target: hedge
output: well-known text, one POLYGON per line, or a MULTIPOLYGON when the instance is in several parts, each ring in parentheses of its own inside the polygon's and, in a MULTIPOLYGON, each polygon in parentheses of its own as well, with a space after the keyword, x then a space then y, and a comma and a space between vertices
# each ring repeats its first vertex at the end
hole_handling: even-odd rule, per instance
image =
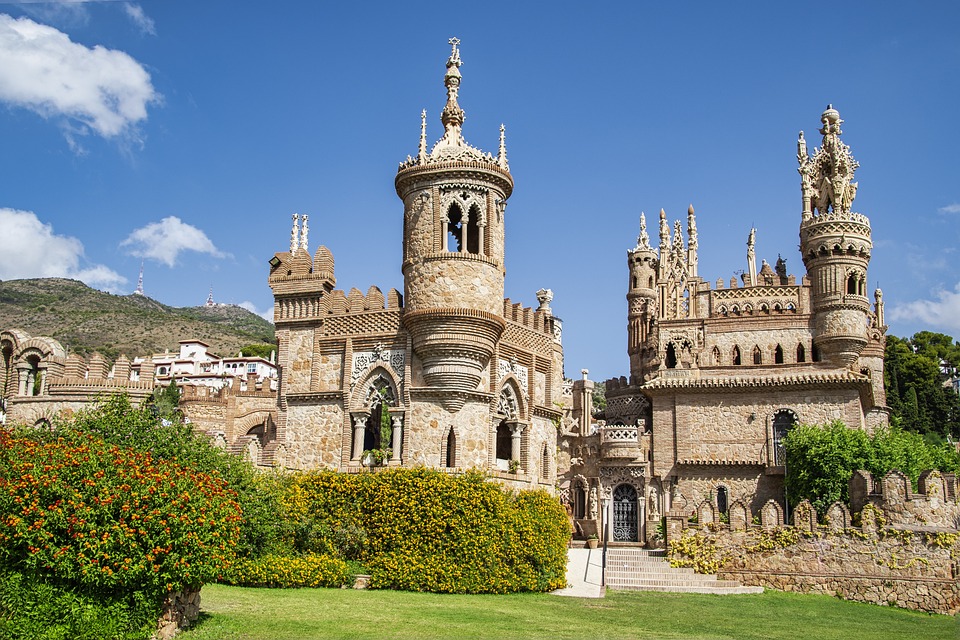
POLYGON ((376 473, 342 474, 326 471, 300 473, 291 477, 281 500, 282 519, 287 523, 286 540, 292 553, 334 553, 363 564, 371 572, 371 587, 451 593, 507 593, 523 591, 547 591, 565 586, 566 545, 570 532, 567 518, 557 499, 542 491, 509 492, 480 473, 453 475, 421 468, 384 470, 376 473))

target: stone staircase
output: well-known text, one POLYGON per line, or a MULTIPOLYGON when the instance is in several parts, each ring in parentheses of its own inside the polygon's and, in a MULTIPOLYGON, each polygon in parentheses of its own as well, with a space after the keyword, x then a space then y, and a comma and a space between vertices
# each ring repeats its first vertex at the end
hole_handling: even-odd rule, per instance
POLYGON ((743 586, 738 581, 726 580, 719 580, 716 575, 695 574, 691 568, 674 568, 669 565, 664 550, 650 550, 631 547, 609 547, 607 553, 606 586, 610 589, 691 593, 720 594, 747 594, 762 593, 764 588, 743 586))

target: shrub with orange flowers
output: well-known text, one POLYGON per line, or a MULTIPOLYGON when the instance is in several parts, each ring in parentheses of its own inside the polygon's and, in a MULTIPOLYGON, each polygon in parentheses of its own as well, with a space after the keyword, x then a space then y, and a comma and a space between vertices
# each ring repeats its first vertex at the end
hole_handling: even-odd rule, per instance
POLYGON ((3 589, 0 599, 0 630, 8 630, 23 613, 10 604, 18 588, 36 591, 44 586, 65 593, 81 593, 110 607, 129 605, 131 626, 155 625, 163 597, 169 592, 200 585, 218 578, 232 563, 240 533, 241 511, 234 493, 220 477, 108 442, 89 434, 72 433, 68 438, 22 432, 0 431, 0 567, 3 589))

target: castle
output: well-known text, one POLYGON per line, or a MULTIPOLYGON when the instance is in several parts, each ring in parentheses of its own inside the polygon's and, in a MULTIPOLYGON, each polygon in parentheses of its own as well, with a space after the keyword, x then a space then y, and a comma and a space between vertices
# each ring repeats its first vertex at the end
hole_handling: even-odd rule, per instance
POLYGON ((606 408, 601 422, 593 426, 582 408, 590 407, 594 384, 585 379, 575 384, 575 407, 581 416, 575 432, 563 437, 562 486, 583 533, 595 531, 603 504, 612 511, 605 520, 614 525, 608 535, 617 540, 651 540, 664 513, 708 501, 724 514, 735 500, 748 504, 756 512, 771 498, 783 503, 784 456, 781 441, 795 423, 822 424, 835 420, 869 432, 887 422, 883 373, 885 334, 882 293, 877 289, 872 310, 864 289, 872 248, 870 220, 851 209, 858 185, 853 179, 858 164, 840 137, 842 119, 830 105, 821 116, 822 145, 809 156, 802 131, 797 145, 801 181, 800 246, 806 272, 798 282, 780 258, 772 268, 765 260, 757 271, 754 228, 748 233, 746 269, 740 281, 718 279, 713 287, 698 274, 698 237, 694 208, 688 209, 685 238, 680 220, 671 227, 663 210, 659 219, 659 247, 652 248, 643 214, 636 246, 628 250, 627 335, 630 376, 606 382, 606 408))
POLYGON ((441 117, 445 133, 429 150, 423 111, 418 153, 400 164, 394 183, 403 205, 403 293, 370 287, 368 292, 336 290, 333 254, 323 245, 311 256, 308 250, 308 218, 295 215, 289 250, 270 259, 269 283, 275 295, 274 313, 281 378, 278 402, 277 438, 284 448, 281 462, 291 468, 324 467, 354 472, 376 461, 393 467, 422 465, 453 470, 483 469, 510 485, 555 487, 558 426, 562 417, 563 363, 560 320, 552 315, 549 290, 539 290, 536 310, 504 299, 504 249, 506 206, 514 185, 508 166, 503 126, 496 157, 470 146, 461 133, 465 115, 457 100, 461 83, 459 41, 454 39, 444 78, 447 98, 441 117))
MULTIPOLYGON (((561 321, 551 313, 551 290, 540 289, 536 309, 504 299, 506 207, 513 188, 502 127, 496 156, 471 147, 463 138, 459 41, 454 38, 444 77, 443 136, 429 148, 423 112, 418 152, 400 163, 394 186, 403 206, 403 290, 337 291, 333 255, 324 245, 309 253, 309 217, 294 215, 289 248, 269 259, 280 376, 275 394, 248 384, 247 395, 259 393, 258 424, 228 428, 210 403, 228 403, 211 391, 196 392, 184 402, 185 411, 201 429, 221 432, 225 446, 244 449, 256 463, 296 469, 329 468, 352 473, 377 466, 427 466, 455 472, 479 468, 510 487, 556 490, 571 509, 579 534, 601 533, 620 541, 651 541, 664 515, 708 502, 721 513, 737 502, 757 512, 772 499, 783 503, 783 437, 796 422, 819 424, 837 419, 868 432, 887 422, 883 377, 885 331, 882 296, 878 289, 872 306, 865 289, 872 246, 869 218, 853 211, 857 163, 841 138, 841 115, 829 105, 821 117, 822 145, 809 154, 802 131, 797 145, 802 199, 798 226, 805 274, 789 276, 783 259, 757 266, 755 230, 750 230, 743 277, 710 282, 699 275, 696 215, 691 206, 684 227, 660 211, 657 248, 652 247, 643 214, 636 246, 627 250, 627 349, 630 375, 606 382, 606 410, 592 414, 593 383, 585 376, 574 384, 564 378, 561 321)), ((36 383, 39 363, 68 361, 61 348, 9 331, 2 385, 8 404, 38 404, 50 386, 36 383)), ((65 365, 77 389, 127 377, 127 388, 149 394, 144 372, 133 382, 129 362, 116 362, 111 375, 105 362, 65 365)), ((235 399, 236 415, 254 415, 254 409, 235 399)))

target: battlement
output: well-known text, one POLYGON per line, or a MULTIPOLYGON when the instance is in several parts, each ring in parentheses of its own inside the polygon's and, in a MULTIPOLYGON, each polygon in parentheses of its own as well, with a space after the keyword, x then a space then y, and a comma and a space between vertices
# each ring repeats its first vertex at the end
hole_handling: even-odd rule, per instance
POLYGON ((554 335, 554 327, 562 321, 549 313, 548 313, 528 307, 524 307, 521 303, 513 303, 509 298, 505 298, 503 302, 503 317, 508 321, 514 322, 534 331, 550 335, 554 335))

